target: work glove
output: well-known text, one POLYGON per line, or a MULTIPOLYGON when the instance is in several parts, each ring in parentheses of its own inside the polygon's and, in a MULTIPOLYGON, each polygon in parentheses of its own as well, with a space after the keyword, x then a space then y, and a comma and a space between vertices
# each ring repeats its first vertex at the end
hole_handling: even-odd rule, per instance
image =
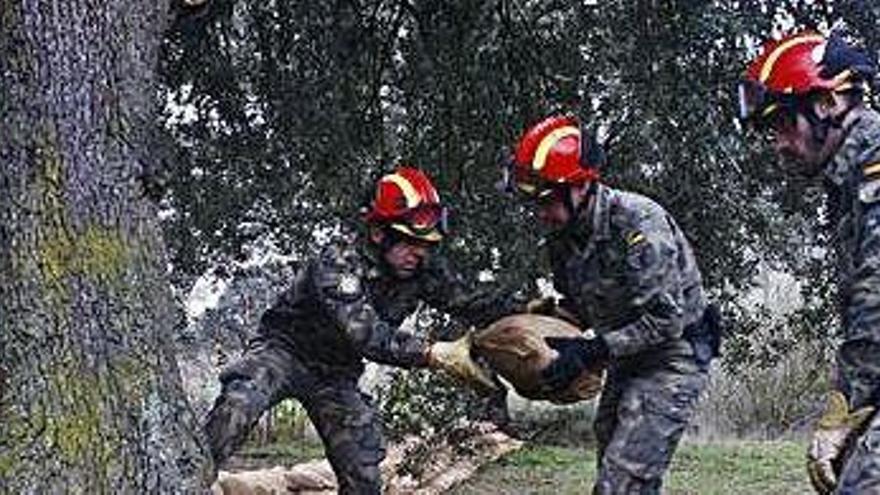
POLYGON ((429 367, 443 370, 469 383, 474 384, 485 390, 497 390, 497 386, 488 372, 471 358, 472 335, 468 333, 452 342, 436 342, 427 349, 427 361, 429 367))
POLYGON ((580 327, 580 323, 575 315, 558 304, 555 298, 551 297, 542 297, 530 300, 526 305, 526 312, 530 314, 536 314, 554 317, 561 319, 580 327))
POLYGON ((578 337, 546 337, 545 340, 550 347, 557 351, 559 355, 546 367, 541 372, 543 383, 549 390, 557 391, 567 389, 575 379, 587 370, 598 371, 606 366, 610 356, 607 345, 601 337, 586 339, 578 337))
POLYGON ((869 405, 853 412, 849 411, 847 399, 840 391, 834 390, 830 394, 825 413, 820 419, 814 432, 808 452, 808 460, 807 467, 811 482, 817 492, 824 495, 832 493, 837 483, 837 474, 834 465, 842 454, 848 441, 852 435, 857 433, 864 422, 873 415, 875 408, 869 405))

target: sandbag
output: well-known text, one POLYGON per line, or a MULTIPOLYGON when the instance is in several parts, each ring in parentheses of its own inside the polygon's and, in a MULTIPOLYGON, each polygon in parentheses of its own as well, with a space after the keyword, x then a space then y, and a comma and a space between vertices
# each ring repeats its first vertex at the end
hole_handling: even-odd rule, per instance
POLYGON ((585 371, 565 390, 547 390, 541 378, 541 371, 554 359, 558 356, 558 352, 545 343, 544 337, 569 337, 584 338, 582 331, 577 327, 566 321, 552 317, 534 314, 516 314, 499 319, 487 327, 473 332, 472 353, 481 358, 498 374, 513 385, 517 392, 524 397, 535 400, 547 400, 554 403, 563 404, 592 399, 598 395, 602 384, 603 372, 585 371))

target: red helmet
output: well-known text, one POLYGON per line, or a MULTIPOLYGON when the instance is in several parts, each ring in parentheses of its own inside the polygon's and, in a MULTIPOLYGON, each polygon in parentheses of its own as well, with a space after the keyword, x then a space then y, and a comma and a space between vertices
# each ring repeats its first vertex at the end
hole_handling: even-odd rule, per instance
POLYGON ((411 237, 431 242, 437 242, 441 240, 446 229, 446 209, 441 205, 438 192, 429 179, 421 170, 410 167, 400 167, 394 173, 383 176, 377 183, 375 196, 366 215, 366 220, 371 223, 384 224, 399 232, 411 237))
POLYGON ((562 116, 551 116, 529 128, 519 140, 508 169, 507 183, 512 180, 517 189, 529 195, 543 195, 557 185, 579 185, 599 179, 599 169, 603 156, 596 142, 590 139, 582 140, 582 132, 574 118, 562 116))
POLYGON ((804 31, 776 40, 768 41, 764 46, 762 52, 749 66, 743 79, 739 85, 739 117, 744 120, 763 121, 781 107, 794 108, 805 96, 824 91, 845 91, 853 88, 856 83, 872 78, 876 70, 866 53, 851 46, 838 34, 832 34, 828 39, 814 32, 804 31))

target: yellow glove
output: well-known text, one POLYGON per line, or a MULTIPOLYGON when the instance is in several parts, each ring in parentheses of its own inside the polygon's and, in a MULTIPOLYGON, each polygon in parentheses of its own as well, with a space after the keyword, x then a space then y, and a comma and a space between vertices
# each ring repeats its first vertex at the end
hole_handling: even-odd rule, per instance
POLYGON ((840 391, 834 390, 830 394, 825 413, 820 419, 814 432, 809 450, 807 467, 811 482, 818 493, 823 494, 831 494, 837 485, 837 475, 834 468, 834 463, 842 453, 849 437, 874 413, 874 407, 866 406, 854 412, 849 411, 847 399, 840 391))
POLYGON ((471 334, 469 333, 451 342, 436 342, 429 347, 427 353, 428 366, 441 369, 469 383, 476 384, 486 389, 496 390, 497 386, 493 381, 491 375, 473 360, 470 354, 472 342, 471 334))

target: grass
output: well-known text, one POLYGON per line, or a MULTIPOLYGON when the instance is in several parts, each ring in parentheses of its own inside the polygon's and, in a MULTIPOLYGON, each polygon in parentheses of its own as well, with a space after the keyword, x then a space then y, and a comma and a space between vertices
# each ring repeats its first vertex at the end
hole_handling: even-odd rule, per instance
MULTIPOLYGON (((805 445, 792 441, 760 442, 731 441, 722 443, 685 443, 678 449, 664 483, 664 495, 799 495, 812 493, 805 470, 805 445)), ((520 450, 482 469, 466 483, 452 491, 453 495, 558 495, 590 493, 595 474, 595 453, 591 447, 567 447, 536 443, 529 443, 520 450)), ((322 446, 318 443, 299 442, 294 444, 271 444, 260 447, 250 445, 231 460, 231 470, 254 469, 278 465, 290 465, 324 456, 322 446)))
MULTIPOLYGON (((799 495, 812 492, 804 469, 805 447, 797 442, 737 442, 722 444, 684 444, 678 450, 664 484, 664 493, 668 495, 725 495, 729 494, 758 495, 799 495)), ((455 495, 522 494, 541 495, 581 494, 590 492, 595 473, 595 456, 592 450, 579 447, 571 448, 533 444, 483 469, 472 479, 451 493, 455 495)))

